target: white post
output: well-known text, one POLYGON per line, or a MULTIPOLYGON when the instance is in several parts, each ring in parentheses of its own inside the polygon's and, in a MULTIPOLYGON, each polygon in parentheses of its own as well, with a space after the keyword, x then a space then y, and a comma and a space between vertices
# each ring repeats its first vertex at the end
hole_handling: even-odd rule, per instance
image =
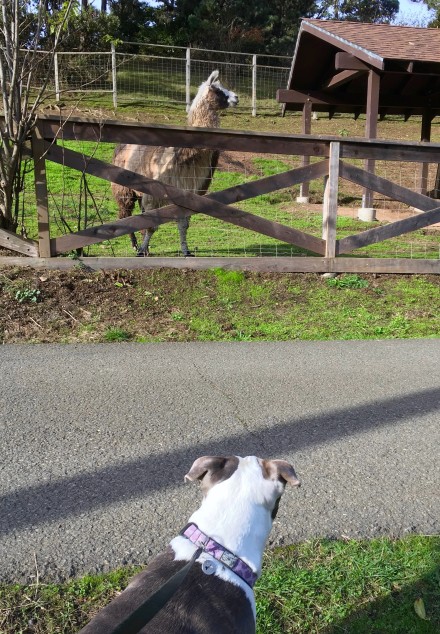
POLYGON ((54 53, 54 69, 55 89, 56 101, 59 102, 60 100, 60 93, 59 76, 58 57, 58 53, 54 53))
POLYGON ((256 109, 257 105, 256 96, 257 72, 257 56, 253 54, 252 61, 252 116, 255 117, 256 115, 256 109))
POLYGON ((191 103, 191 51, 190 47, 187 47, 186 52, 186 110, 188 113, 191 103))
POLYGON ((325 258, 334 258, 336 255, 336 227, 338 203, 339 158, 340 158, 340 142, 331 142, 330 146, 329 169, 329 175, 326 181, 324 196, 323 211, 323 225, 322 238, 326 241, 325 258))
POLYGON ((113 107, 117 110, 117 84, 116 61, 116 52, 115 47, 113 43, 111 43, 111 53, 112 75, 112 81, 113 103, 113 107))

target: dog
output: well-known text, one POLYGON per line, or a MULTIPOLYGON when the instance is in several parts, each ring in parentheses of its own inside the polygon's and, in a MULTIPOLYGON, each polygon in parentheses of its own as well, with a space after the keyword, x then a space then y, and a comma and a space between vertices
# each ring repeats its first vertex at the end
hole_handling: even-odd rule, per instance
POLYGON ((153 559, 146 570, 135 576, 124 592, 107 605, 79 634, 98 634, 121 633, 138 631, 145 634, 255 634, 256 628, 255 598, 252 587, 260 575, 264 548, 278 510, 279 501, 287 483, 295 487, 300 485, 294 469, 288 462, 281 460, 265 460, 254 456, 238 457, 204 456, 196 460, 185 477, 186 482, 200 481, 203 494, 201 507, 190 516, 188 525, 169 544, 166 550, 153 559), (149 596, 157 590, 194 557, 196 558, 185 579, 165 605, 148 623, 134 630, 126 630, 121 624, 142 605, 149 596))

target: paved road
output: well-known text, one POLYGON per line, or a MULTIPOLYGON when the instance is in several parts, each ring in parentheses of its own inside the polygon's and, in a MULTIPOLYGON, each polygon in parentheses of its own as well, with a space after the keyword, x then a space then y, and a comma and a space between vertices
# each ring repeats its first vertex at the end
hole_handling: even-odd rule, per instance
POLYGON ((144 562, 182 528, 201 496, 196 485, 183 484, 183 477, 195 457, 206 454, 230 453, 290 459, 304 483, 301 489, 286 491, 272 536, 272 543, 281 544, 316 536, 369 536, 385 534, 439 533, 440 527, 438 450, 440 407, 440 340, 405 341, 176 344, 151 344, 0 346, 0 579, 22 581, 38 573, 42 579, 57 579, 91 571, 104 570, 129 562, 144 562))

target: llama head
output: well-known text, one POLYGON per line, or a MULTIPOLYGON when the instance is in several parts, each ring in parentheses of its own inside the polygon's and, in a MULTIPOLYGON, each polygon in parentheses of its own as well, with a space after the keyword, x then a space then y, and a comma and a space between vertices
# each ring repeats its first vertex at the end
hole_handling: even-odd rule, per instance
POLYGON ((201 100, 209 100, 209 105, 212 110, 222 110, 238 104, 239 100, 237 95, 223 86, 219 79, 219 70, 214 70, 206 81, 202 83, 192 105, 196 104, 201 100))

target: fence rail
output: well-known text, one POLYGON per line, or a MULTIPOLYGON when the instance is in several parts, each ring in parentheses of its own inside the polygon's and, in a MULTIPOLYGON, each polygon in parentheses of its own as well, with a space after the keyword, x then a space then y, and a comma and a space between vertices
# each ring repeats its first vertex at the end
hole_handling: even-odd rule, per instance
MULTIPOLYGON (((55 55, 53 72, 49 84, 55 95, 57 101, 78 93, 107 95, 113 108, 132 102, 140 102, 144 105, 165 103, 172 104, 184 104, 188 107, 197 88, 216 67, 220 70, 223 83, 240 95, 240 108, 256 116, 258 111, 280 112, 280 106, 276 101, 276 90, 286 86, 290 67, 290 58, 241 53, 148 44, 123 43, 120 47, 111 46, 111 51, 93 52, 59 52, 55 55)), ((47 54, 43 50, 32 53, 41 58, 41 81, 47 71, 43 63, 47 54)), ((39 80, 37 71, 36 76, 37 85, 39 80)))
MULTIPOLYGON (((33 140, 39 240, 37 244, 22 240, 0 230, 0 243, 26 255, 48 258, 90 245, 172 221, 189 214, 202 214, 306 250, 301 257, 203 258, 115 258, 111 266, 201 268, 211 268, 214 261, 224 267, 257 270, 340 272, 440 273, 440 258, 426 259, 345 257, 357 249, 430 226, 440 221, 440 207, 438 201, 357 167, 349 162, 354 159, 377 159, 402 162, 440 163, 440 144, 405 142, 231 131, 138 124, 114 121, 103 122, 71 118, 61 121, 57 118, 48 117, 39 119, 33 140), (57 144, 55 140, 101 142, 216 149, 274 155, 307 156, 318 158, 316 162, 201 196, 143 176, 57 144), (105 222, 57 237, 51 237, 46 167, 47 160, 77 171, 79 180, 87 174, 149 194, 159 191, 171 204, 165 207, 115 221, 105 222), (323 208, 322 238, 248 212, 234 204, 303 182, 326 177, 323 208), (341 178, 422 210, 413 216, 338 239, 336 229, 338 210, 338 187, 341 178)), ((92 266, 110 266, 109 259, 91 258, 86 260, 92 266)))

